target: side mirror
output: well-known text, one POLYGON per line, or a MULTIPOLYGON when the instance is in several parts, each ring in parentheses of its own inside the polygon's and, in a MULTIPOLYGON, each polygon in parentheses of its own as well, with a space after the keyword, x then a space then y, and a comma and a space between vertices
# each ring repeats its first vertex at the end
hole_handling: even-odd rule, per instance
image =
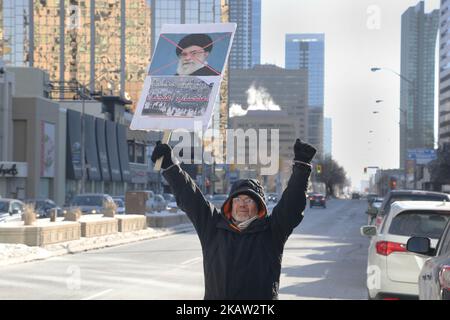
POLYGON ((375 236, 377 232, 377 228, 374 226, 370 226, 371 225, 367 226, 362 226, 360 229, 360 231, 361 235, 371 237, 371 236, 375 236))
POLYGON ((425 255, 430 255, 432 252, 431 245, 431 241, 429 238, 419 237, 411 237, 407 242, 407 250, 411 252, 420 254, 425 255))

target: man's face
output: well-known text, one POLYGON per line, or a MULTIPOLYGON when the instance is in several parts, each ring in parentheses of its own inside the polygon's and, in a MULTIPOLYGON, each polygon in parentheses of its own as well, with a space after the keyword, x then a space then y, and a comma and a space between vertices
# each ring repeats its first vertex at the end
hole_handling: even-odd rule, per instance
POLYGON ((179 57, 179 61, 177 70, 178 74, 183 75, 188 75, 205 66, 207 57, 208 57, 209 53, 199 46, 194 45, 186 48, 180 53, 179 57))
POLYGON ((258 211, 257 204, 252 198, 246 195, 240 195, 232 199, 232 216, 236 222, 243 222, 257 215, 258 211))

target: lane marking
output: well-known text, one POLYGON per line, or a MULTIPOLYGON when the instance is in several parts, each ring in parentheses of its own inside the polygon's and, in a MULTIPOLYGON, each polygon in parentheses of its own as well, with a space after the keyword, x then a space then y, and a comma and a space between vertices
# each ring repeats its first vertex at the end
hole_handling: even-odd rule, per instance
POLYGON ((201 261, 202 259, 202 257, 195 257, 197 258, 190 259, 185 261, 180 264, 182 265, 187 265, 194 264, 201 261))
POLYGON ((100 296, 108 293, 114 290, 112 289, 108 289, 103 291, 88 297, 81 299, 82 300, 91 300, 96 298, 100 296))

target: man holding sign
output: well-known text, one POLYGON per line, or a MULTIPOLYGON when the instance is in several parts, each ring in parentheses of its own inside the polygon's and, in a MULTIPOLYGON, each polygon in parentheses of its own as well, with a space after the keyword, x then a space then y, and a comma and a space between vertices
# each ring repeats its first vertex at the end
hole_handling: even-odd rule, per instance
POLYGON ((223 300, 260 299, 269 300, 278 298, 279 282, 283 249, 286 242, 293 230, 302 220, 306 202, 305 194, 311 169, 311 161, 316 152, 315 148, 297 139, 294 146, 295 155, 292 175, 280 200, 273 210, 272 214, 268 216, 263 187, 256 179, 239 180, 233 184, 229 196, 225 201, 220 211, 209 202, 189 175, 180 168, 169 145, 157 143, 151 158, 154 163, 163 156, 162 164, 163 174, 176 198, 177 206, 186 213, 196 229, 202 246, 205 283, 205 299, 223 300))

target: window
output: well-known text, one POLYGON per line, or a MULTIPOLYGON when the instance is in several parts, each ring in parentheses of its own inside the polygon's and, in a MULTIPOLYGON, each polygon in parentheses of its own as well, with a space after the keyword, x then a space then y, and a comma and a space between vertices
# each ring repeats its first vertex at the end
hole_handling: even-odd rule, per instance
POLYGON ((142 144, 137 144, 135 145, 136 163, 138 163, 145 164, 145 146, 142 144))
POLYGON ((449 219, 449 215, 445 212, 427 211, 420 211, 416 210, 414 211, 407 211, 396 216, 392 221, 389 230, 389 234, 404 236, 415 236, 426 237, 434 239, 438 239, 440 238, 449 219))

